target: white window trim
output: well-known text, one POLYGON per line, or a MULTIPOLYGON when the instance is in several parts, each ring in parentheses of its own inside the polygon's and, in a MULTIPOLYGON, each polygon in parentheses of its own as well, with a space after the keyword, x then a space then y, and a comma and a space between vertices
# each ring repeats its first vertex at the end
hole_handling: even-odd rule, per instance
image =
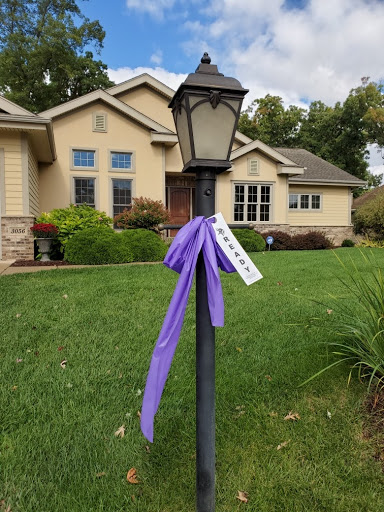
POLYGON ((99 200, 98 181, 98 177, 95 175, 78 175, 74 176, 70 176, 71 183, 70 184, 70 192, 71 196, 70 203, 72 204, 76 204, 75 201, 75 180, 78 179, 94 179, 95 181, 95 209, 99 211, 99 200))
POLYGON ((323 207, 323 194, 321 193, 312 193, 302 192, 298 193, 294 192, 289 192, 288 195, 288 212, 297 212, 304 213, 302 212, 322 213, 323 207), (298 208, 290 208, 289 205, 289 196, 292 195, 297 195, 298 197, 298 208), (303 195, 308 195, 309 197, 309 208, 301 208, 301 196, 303 195), (312 196, 320 196, 320 209, 312 208, 312 196))
MULTIPOLYGON (((274 223, 274 182, 264 182, 256 181, 258 182, 246 181, 232 181, 232 191, 231 212, 231 216, 233 224, 242 224, 246 223, 251 222, 259 224, 264 224, 266 225, 274 223), (241 221, 235 221, 234 218, 235 191, 235 186, 238 185, 264 186, 270 186, 270 217, 269 221, 261 221, 259 220, 255 221, 249 221, 245 220, 241 221)), ((258 217, 260 210, 258 207, 258 217)), ((257 205, 260 206, 260 204, 258 201, 257 205)))
POLYGON ((131 194, 132 202, 135 195, 135 179, 131 178, 126 178, 118 175, 116 176, 110 176, 109 179, 109 202, 110 206, 109 208, 110 216, 113 220, 114 215, 113 214, 113 181, 114 179, 118 180, 122 180, 124 179, 131 182, 131 194))
POLYGON ((124 173, 128 173, 128 174, 137 172, 136 171, 136 153, 134 150, 122 149, 108 149, 108 168, 109 172, 124 173), (122 169, 112 168, 112 153, 122 153, 131 154, 131 168, 129 169, 122 169))
POLYGON ((99 170, 99 166, 98 149, 96 148, 86 147, 72 146, 74 147, 70 147, 70 156, 69 154, 70 162, 70 170, 73 171, 89 171, 93 172, 99 170), (90 167, 76 166, 74 164, 74 152, 77 151, 83 151, 94 152, 95 154, 94 167, 90 167))

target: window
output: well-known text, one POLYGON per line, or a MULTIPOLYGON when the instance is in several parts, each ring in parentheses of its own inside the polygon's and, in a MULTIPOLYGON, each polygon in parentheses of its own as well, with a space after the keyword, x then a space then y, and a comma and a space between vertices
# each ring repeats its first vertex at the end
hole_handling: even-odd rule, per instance
POLYGON ((289 210, 321 210, 321 194, 289 194, 289 210))
POLYGON ((74 204, 79 205, 85 203, 89 206, 95 208, 95 178, 74 178, 74 204))
POLYGON ((130 209, 132 200, 132 180, 116 179, 112 179, 113 208, 113 217, 121 213, 126 209, 130 209))
POLYGON ((132 153, 128 152, 117 152, 111 151, 110 156, 111 154, 111 169, 118 169, 116 170, 126 169, 131 170, 132 168, 132 153))
POLYGON ((234 189, 235 194, 234 201, 234 222, 269 222, 271 219, 271 185, 251 184, 235 184, 234 189))
POLYGON ((77 150, 72 150, 72 164, 73 168, 85 168, 96 169, 96 150, 79 150, 75 149, 77 150))

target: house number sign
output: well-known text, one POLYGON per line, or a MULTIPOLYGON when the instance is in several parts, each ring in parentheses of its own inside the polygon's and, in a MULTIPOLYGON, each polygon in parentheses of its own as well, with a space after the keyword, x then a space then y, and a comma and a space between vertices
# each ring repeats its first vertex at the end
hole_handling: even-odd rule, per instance
POLYGON ((14 227, 10 228, 10 234, 26 234, 26 228, 24 227, 14 227))

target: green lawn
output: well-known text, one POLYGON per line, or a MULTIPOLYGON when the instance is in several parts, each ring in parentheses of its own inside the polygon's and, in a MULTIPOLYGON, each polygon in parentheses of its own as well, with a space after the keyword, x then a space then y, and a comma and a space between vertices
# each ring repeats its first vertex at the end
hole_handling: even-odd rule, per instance
MULTIPOLYGON (((155 423, 155 441, 149 452, 140 430, 138 416, 150 358, 178 276, 162 265, 136 265, 74 270, 67 269, 0 277, 0 511, 10 506, 13 512, 194 512, 195 478, 194 349, 194 296, 192 292, 181 337, 155 423), (125 477, 130 468, 135 466, 140 484, 129 484, 125 477), (114 432, 124 423, 126 430, 124 438, 115 437, 114 432), (60 366, 62 359, 68 360, 65 369, 60 366)), ((365 386, 356 379, 347 387, 348 367, 336 367, 301 389, 297 386, 332 360, 322 342, 332 339, 329 329, 336 313, 327 314, 327 307, 312 303, 311 298, 328 303, 328 293, 345 293, 337 278, 343 271, 332 251, 294 252, 253 254, 253 258, 265 278, 247 288, 238 275, 221 275, 226 305, 225 327, 216 329, 217 351, 217 512, 249 511, 260 512, 283 511, 382 512, 384 508, 384 478, 371 441, 363 435, 365 386), (236 499, 238 489, 250 494, 247 505, 236 499), (306 327, 311 317, 321 318, 319 327, 306 327), (301 415, 298 421, 283 420, 290 411, 301 415), (287 442, 279 451, 276 446, 287 442)), ((345 259, 353 257, 363 271, 368 270, 357 249, 339 249, 336 254, 345 259)), ((384 266, 384 250, 375 250, 376 259, 384 266)))

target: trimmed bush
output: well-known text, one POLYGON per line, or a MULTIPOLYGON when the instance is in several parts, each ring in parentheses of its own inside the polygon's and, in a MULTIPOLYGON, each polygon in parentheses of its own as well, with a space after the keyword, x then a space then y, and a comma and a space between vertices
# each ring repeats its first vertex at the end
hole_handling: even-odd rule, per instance
POLYGON ((354 242, 350 239, 346 239, 342 241, 341 247, 353 247, 355 246, 355 242, 354 242))
POLYGON ((77 206, 72 204, 69 207, 53 210, 48 213, 42 213, 36 220, 37 223, 50 223, 56 226, 59 232, 56 239, 61 243, 60 251, 63 252, 68 241, 74 234, 85 229, 97 227, 103 227, 108 226, 112 223, 112 219, 108 217, 105 213, 97 210, 85 204, 77 206))
POLYGON ((120 235, 124 241, 124 245, 128 246, 132 255, 132 261, 162 261, 167 253, 168 248, 164 241, 155 232, 144 229, 129 229, 122 232, 120 235))
POLYGON ((292 249, 292 238, 289 234, 282 231, 276 230, 271 230, 273 231, 264 232, 262 235, 265 241, 268 236, 272 236, 274 239, 274 241, 270 248, 271 251, 288 250, 292 249))
POLYGON ((314 250, 329 249, 332 245, 329 239, 328 240, 322 232, 313 231, 303 234, 298 234, 292 237, 292 250, 314 250))
POLYGON ((160 200, 156 201, 148 198, 140 197, 138 198, 133 198, 133 204, 131 208, 125 210, 114 218, 114 223, 119 227, 123 229, 136 228, 142 228, 152 230, 157 232, 157 225, 166 223, 165 224, 170 222, 170 213, 160 200))
POLYGON ((265 250, 266 243, 261 235, 252 230, 246 229, 233 229, 232 232, 240 244, 246 252, 261 252, 265 250))
POLYGON ((85 229, 76 233, 73 237, 69 239, 65 249, 65 260, 73 264, 94 265, 124 263, 133 261, 132 251, 120 234, 115 232, 112 228, 106 227, 101 227, 85 229))
POLYGON ((355 233, 364 235, 371 239, 376 239, 380 240, 384 239, 384 193, 382 192, 377 195, 376 197, 357 208, 353 218, 355 233))

